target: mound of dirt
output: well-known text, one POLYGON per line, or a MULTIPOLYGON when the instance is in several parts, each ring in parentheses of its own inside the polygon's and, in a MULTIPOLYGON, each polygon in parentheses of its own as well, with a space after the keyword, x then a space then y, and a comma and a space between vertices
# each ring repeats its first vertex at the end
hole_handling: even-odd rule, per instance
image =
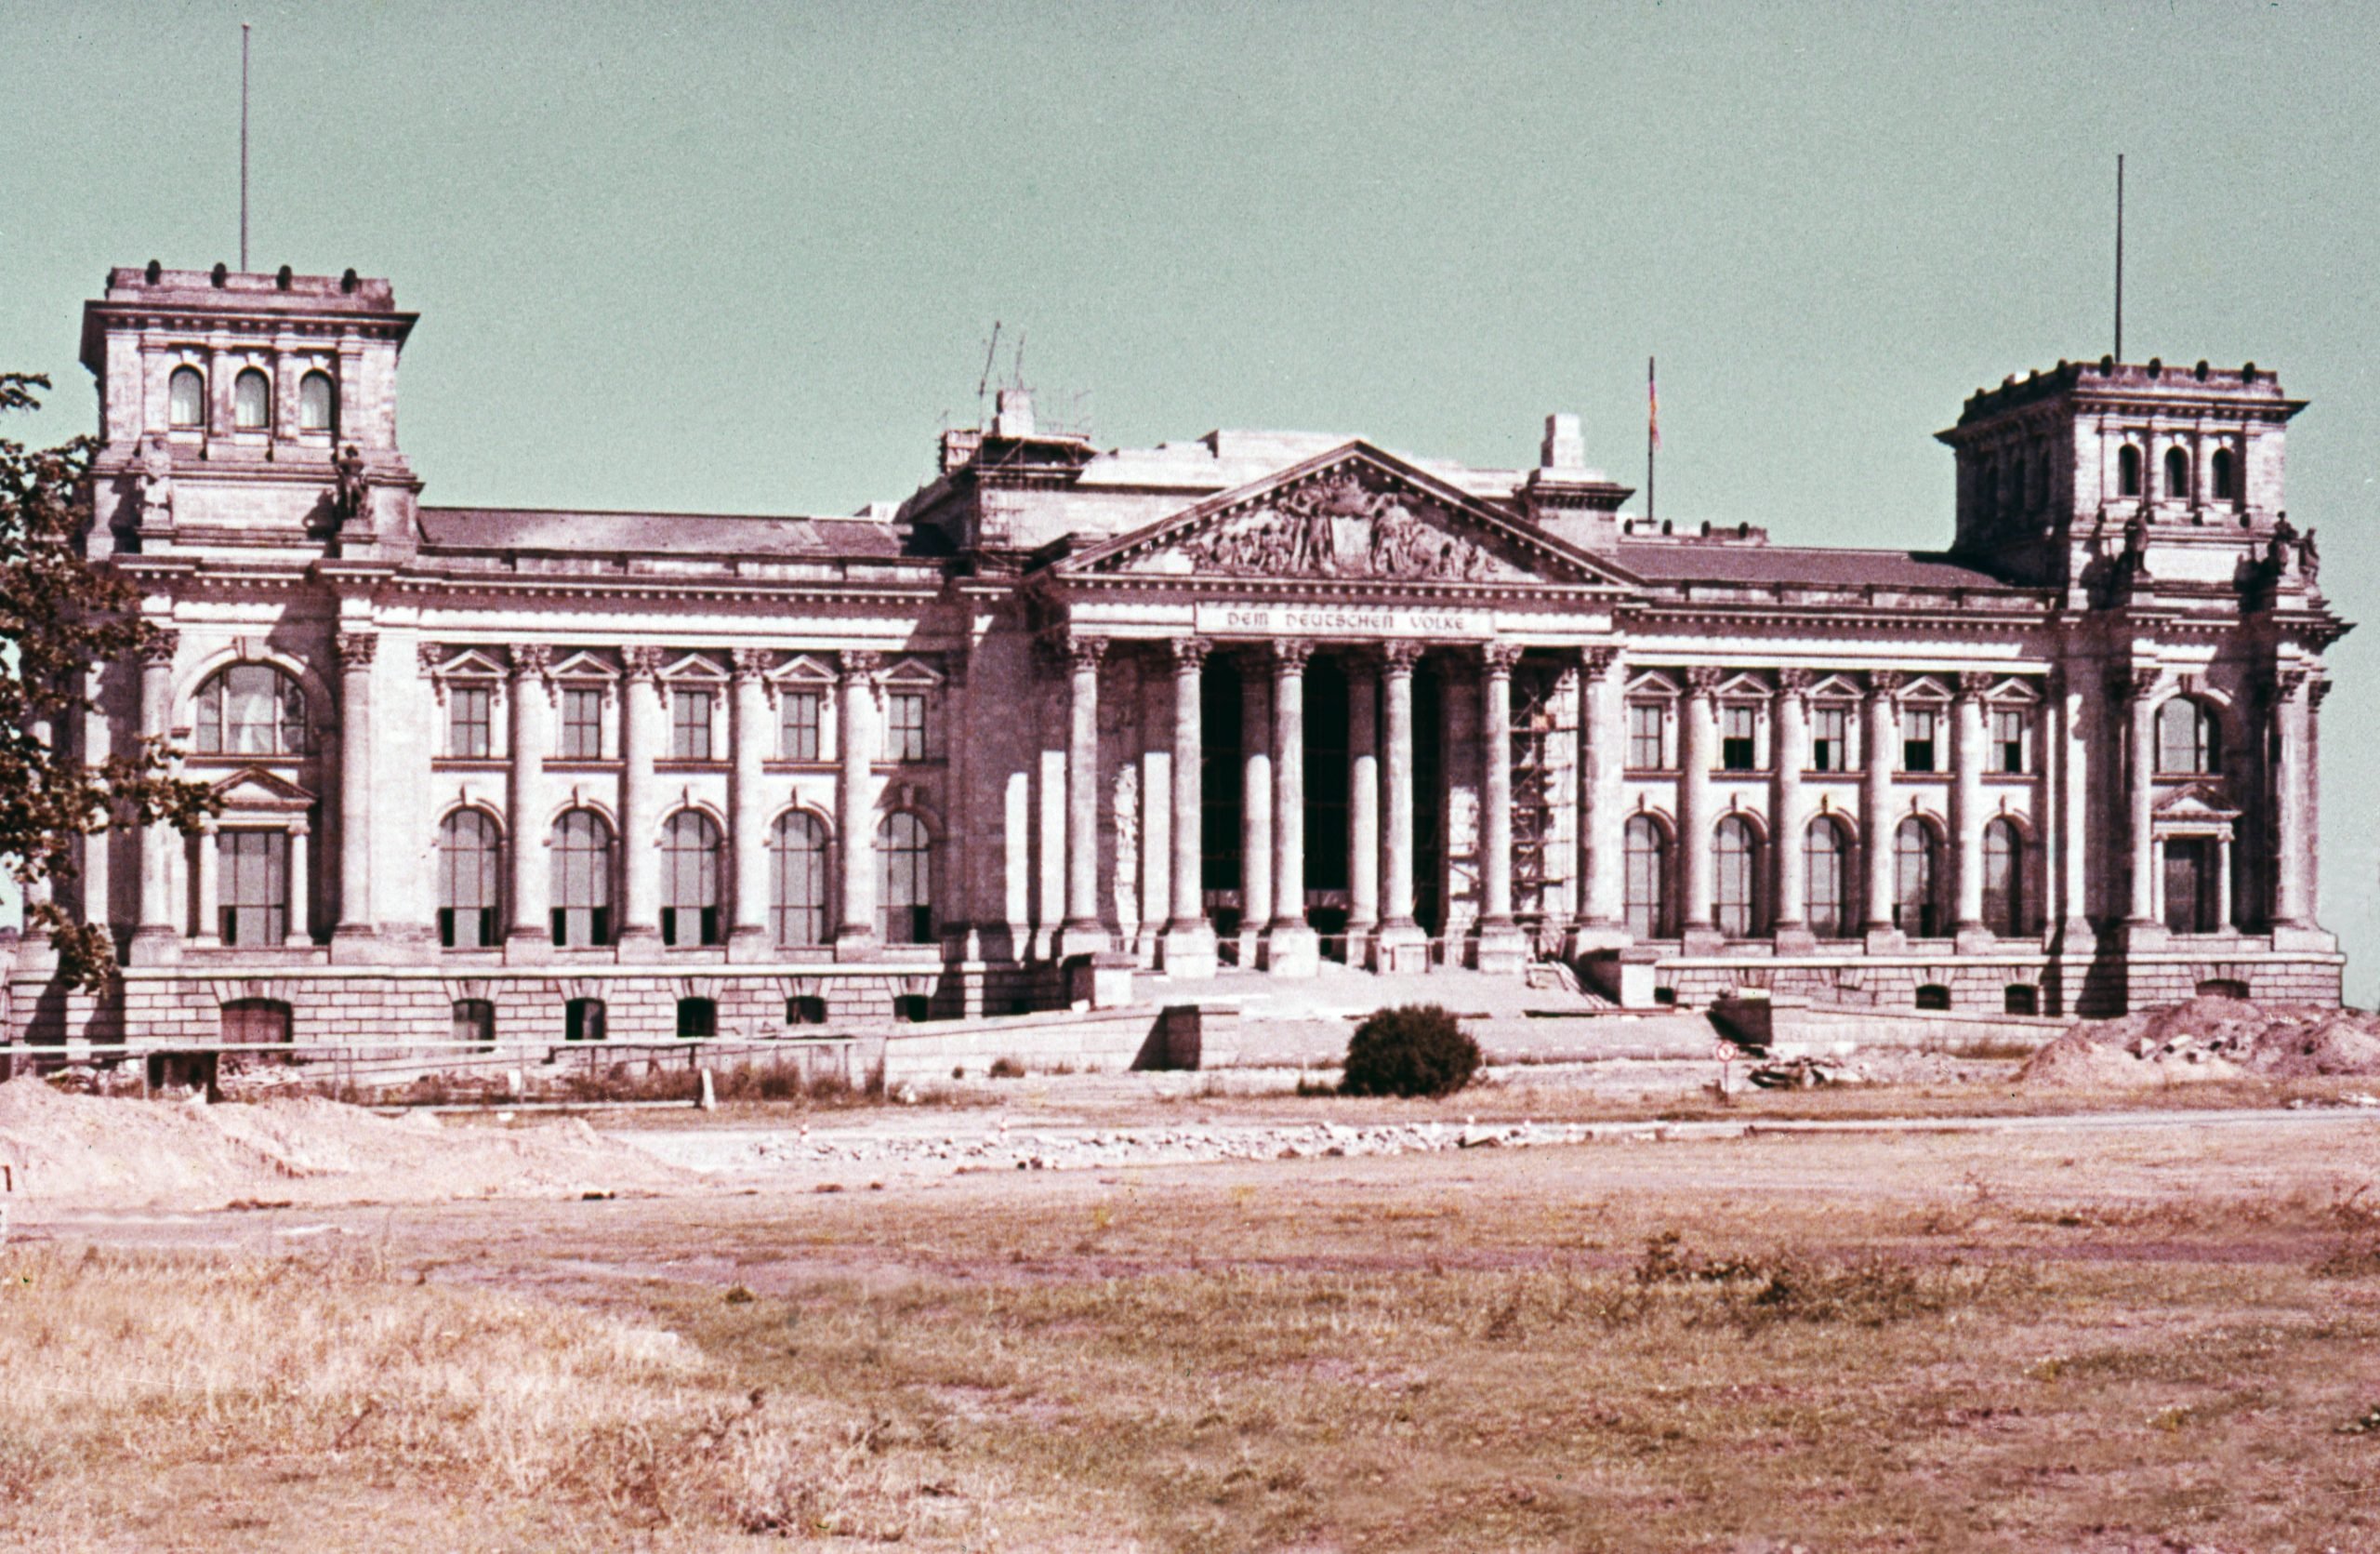
POLYGON ((683 1190, 698 1178, 628 1146, 606 1141, 578 1119, 522 1127, 448 1125, 418 1112, 394 1120, 325 1098, 283 1098, 242 1106, 110 1098, 64 1093, 28 1075, 0 1085, 0 1161, 13 1168, 15 1202, 23 1205, 158 1203, 196 1210, 236 1201, 420 1202, 484 1197, 575 1197, 593 1191, 683 1190))
POLYGON ((2360 1012, 2309 1005, 2263 1005, 2245 1000, 2204 996, 2110 1020, 2082 1023, 2041 1049, 2019 1070, 2022 1082, 2068 1087, 2117 1087, 2253 1075, 2286 1079, 2338 1075, 2380 1075, 2380 1017, 2360 1012))

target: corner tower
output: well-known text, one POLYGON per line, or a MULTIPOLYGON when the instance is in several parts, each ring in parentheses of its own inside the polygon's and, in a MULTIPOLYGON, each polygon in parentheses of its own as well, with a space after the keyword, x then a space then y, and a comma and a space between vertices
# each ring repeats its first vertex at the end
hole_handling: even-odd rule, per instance
POLYGON ((1956 555, 2016 582, 2034 586, 2082 587, 2130 554, 2160 579, 2228 585, 2237 581, 2244 543, 2259 551, 2283 525, 2285 429, 2305 403, 2287 398, 2273 374, 2250 364, 2239 368, 2118 364, 2110 358, 2093 364, 2066 363, 1970 397, 1956 426, 1937 434, 1957 455, 1956 555))
POLYGON ((292 553, 402 561, 416 549, 418 483, 398 447, 395 411, 397 359, 416 316, 397 311, 390 283, 348 272, 337 277, 268 273, 167 270, 153 262, 109 272, 104 298, 86 304, 80 358, 99 380, 100 448, 94 462, 91 553, 167 554, 234 546, 245 554, 292 553))

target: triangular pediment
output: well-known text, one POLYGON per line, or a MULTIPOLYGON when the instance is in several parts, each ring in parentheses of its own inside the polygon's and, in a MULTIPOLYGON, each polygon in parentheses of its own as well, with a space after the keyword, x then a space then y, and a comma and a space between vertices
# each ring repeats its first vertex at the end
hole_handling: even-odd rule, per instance
POLYGON ((2163 795, 2155 805, 2154 817, 2161 822, 2226 821, 2237 818, 2241 811, 2225 802, 2221 794, 2202 785, 2190 784, 2163 795))
POLYGON ((1808 694, 1812 699, 1843 700, 1860 700, 1864 694, 1862 687, 1843 674, 1830 672, 1818 680, 1810 687, 1808 694))
POLYGON ((604 657, 591 651, 580 650, 573 652, 553 665, 549 674, 556 680, 615 680, 620 677, 618 670, 604 657))
POLYGON ((292 812, 307 810, 313 803, 313 795, 294 782, 260 767, 245 767, 217 781, 212 786, 226 813, 292 812))
POLYGON ((1625 574, 1428 472, 1367 444, 1356 441, 1198 503, 1184 511, 1088 550, 1057 564, 1059 577, 1110 577, 1501 584, 1629 585, 1625 574))

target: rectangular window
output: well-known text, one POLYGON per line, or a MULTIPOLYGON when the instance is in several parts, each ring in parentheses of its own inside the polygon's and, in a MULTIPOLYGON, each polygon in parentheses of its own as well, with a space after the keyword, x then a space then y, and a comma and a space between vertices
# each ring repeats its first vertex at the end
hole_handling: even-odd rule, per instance
POLYGON ((671 754, 674 760, 712 761, 713 694, 707 690, 674 688, 671 697, 672 731, 671 754))
POLYGON ((896 692, 888 696, 885 759, 896 762, 915 762, 927 760, 926 697, 922 692, 896 692))
POLYGON ((218 934, 225 946, 280 947, 286 937, 289 908, 287 833, 277 830, 225 830, 218 833, 218 934))
POLYGON ((1904 711, 1902 721, 1904 746, 1902 771, 1911 773, 1931 773, 1937 771, 1936 753, 1937 715, 1934 711, 1912 709, 1904 711))
POLYGON ((1664 767, 1662 732, 1663 710, 1659 704, 1639 704, 1629 705, 1627 767, 1635 770, 1659 770, 1664 767))
POLYGON ((603 754, 602 726, 604 692, 599 687, 565 687, 562 692, 561 752, 562 759, 576 761, 601 760, 603 754))
POLYGON ((1813 709, 1811 715, 1810 771, 1823 773, 1841 773, 1849 770, 1849 713, 1846 708, 1821 706, 1813 709))
POLYGON ((814 690, 787 690, 781 697, 781 758, 788 761, 813 762, 822 759, 821 728, 824 697, 822 692, 814 690))
POLYGON ((459 759, 486 759, 492 754, 492 728, 493 689, 485 686, 453 685, 448 689, 448 756, 459 759))
POLYGON ((1735 772, 1752 771, 1756 766, 1755 728, 1756 711, 1749 706, 1728 705, 1720 709, 1722 741, 1722 770, 1735 772))
POLYGON ((1992 740, 1995 769, 2002 774, 2020 774, 2026 771, 2025 751, 2025 714, 2016 711, 1994 711, 1991 714, 1993 729, 1992 740))

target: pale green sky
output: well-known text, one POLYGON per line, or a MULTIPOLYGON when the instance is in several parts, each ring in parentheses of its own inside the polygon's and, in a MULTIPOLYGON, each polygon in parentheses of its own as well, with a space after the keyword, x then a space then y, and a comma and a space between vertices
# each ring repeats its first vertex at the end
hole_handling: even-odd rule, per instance
MULTIPOLYGON (((2321 529, 2325 586, 2350 618, 2380 602, 2380 545, 2370 534, 2380 354, 2380 8, 2345 4, 1357 6, 426 5, 15 5, 0 14, 0 93, 17 126, 0 166, 0 363, 61 379, 46 433, 87 429, 91 396, 74 358, 78 309, 112 263, 236 260, 238 20, 256 22, 252 266, 386 274, 423 321, 405 357, 401 436, 435 502, 833 512, 903 495, 927 475, 942 415, 968 421, 990 321, 1027 334, 1025 374, 1045 393, 1086 389, 1102 445, 1190 437, 1220 424, 1331 430, 1482 464, 1527 460, 1547 410, 1581 412, 1592 461, 1640 481, 1644 357, 1662 358, 1664 513, 1767 525, 1779 540, 1932 546, 1950 536, 1951 460, 1931 439, 1979 384, 2108 349, 2112 157, 2130 155, 2126 354, 2272 365, 2311 407, 2292 429, 2292 519, 2321 529)), ((2350 997, 2380 995, 2380 784, 2359 743, 2380 712, 2380 635, 2357 634, 2332 654, 2340 686, 2326 706, 2324 914, 2355 953, 2350 997)))

